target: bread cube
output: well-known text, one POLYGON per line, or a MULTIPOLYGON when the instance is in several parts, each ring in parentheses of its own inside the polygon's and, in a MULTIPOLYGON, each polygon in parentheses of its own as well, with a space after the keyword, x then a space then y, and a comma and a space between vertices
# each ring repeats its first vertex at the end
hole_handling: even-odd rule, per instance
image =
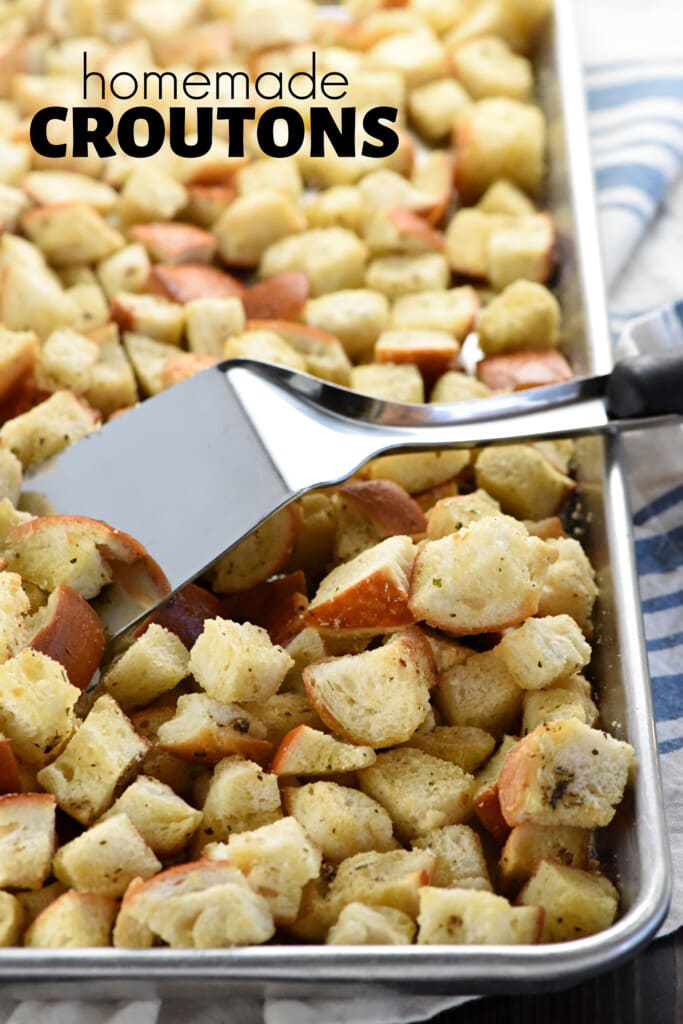
POLYGON ((199 299, 209 299, 240 298, 245 294, 244 286, 231 275, 215 267, 200 263, 181 263, 176 265, 170 264, 157 264, 151 268, 146 284, 146 290, 158 294, 184 305, 199 299))
POLYGON ((242 195, 265 189, 272 189, 282 193, 293 201, 298 200, 302 195, 304 186, 298 166, 295 158, 283 158, 275 159, 265 157, 251 160, 238 170, 235 175, 235 181, 238 191, 242 195))
POLYGON ((39 377, 44 386, 53 391, 63 387, 78 395, 85 395, 89 388, 93 369, 98 360, 100 351, 97 343, 71 328, 60 328, 49 336, 44 343, 40 354, 39 377))
POLYGON ((545 172, 545 117, 539 108, 512 98, 485 98, 465 109, 455 121, 456 186, 464 203, 476 201, 493 181, 504 176, 533 196, 537 193, 545 172))
POLYGON ((65 202, 40 206, 24 214, 21 220, 23 230, 54 266, 65 266, 102 260, 123 247, 125 243, 123 238, 88 202, 65 202))
POLYGON ((416 619, 455 635, 492 632, 520 622, 537 612, 545 576, 556 555, 543 541, 529 536, 522 524, 508 516, 489 516, 443 538, 425 543, 416 556, 411 577, 409 607, 416 619))
POLYGON ((97 275, 100 283, 107 297, 111 300, 121 291, 129 294, 140 292, 145 288, 149 275, 151 266, 149 257, 145 248, 141 243, 133 243, 125 246, 99 262, 97 266, 97 275))
POLYGON ((127 178, 119 194, 119 215, 123 224, 135 224, 173 219, 186 205, 188 197, 185 187, 175 178, 158 166, 148 166, 143 163, 135 168, 127 178))
POLYGON ((386 852, 370 851, 356 854, 342 861, 329 888, 327 899, 337 917, 349 903, 361 902, 374 907, 392 907, 414 919, 418 912, 420 888, 429 884, 435 869, 435 856, 428 850, 395 850, 386 852))
POLYGON ((524 694, 521 732, 524 736, 543 723, 564 719, 573 718, 590 726, 594 726, 598 717, 598 710, 590 697, 586 697, 574 690, 555 686, 550 690, 528 691, 524 694))
POLYGON ((185 310, 188 346, 192 352, 221 357, 225 340, 232 336, 243 332, 246 325, 244 307, 241 299, 235 296, 220 298, 198 298, 187 303, 185 310))
POLYGON ((327 781, 318 781, 295 788, 288 787, 283 790, 283 800, 286 812, 296 818, 312 841, 321 851, 326 860, 337 863, 357 853, 373 850, 383 852, 395 848, 392 822, 386 810, 377 802, 358 790, 327 781))
POLYGON ((106 671, 102 678, 102 684, 124 709, 144 706, 172 689, 189 674, 189 653, 177 636, 157 624, 151 624, 106 671))
POLYGON ((498 749, 475 777, 473 804, 475 813, 480 822, 494 837, 500 843, 504 843, 511 829, 503 818, 498 793, 498 779, 507 754, 518 742, 517 737, 509 736, 504 736, 498 749))
POLYGON ((438 330, 409 328, 386 331, 381 334, 375 345, 375 358, 378 363, 386 363, 398 365, 407 363, 416 365, 420 372, 426 380, 430 381, 444 373, 450 366, 456 362, 460 346, 451 333, 438 330))
POLYGON ((298 503, 291 503, 269 517, 243 540, 215 562, 211 569, 212 589, 219 594, 229 594, 245 591, 280 571, 287 562, 297 541, 301 525, 301 511, 298 503))
POLYGON ((448 288, 450 281, 448 262, 445 256, 440 253, 429 252, 415 255, 411 254, 400 254, 377 257, 370 262, 365 275, 365 287, 381 292, 393 301, 405 295, 432 290, 440 290, 448 288))
POLYGON ((0 442, 16 455, 24 469, 31 468, 56 454, 70 444, 96 429, 99 417, 89 406, 70 391, 61 389, 26 412, 6 421, 0 428, 0 442))
POLYGON ((35 890, 26 890, 18 893, 17 898, 21 906, 23 914, 23 928, 29 927, 38 915, 59 896, 65 892, 66 888, 61 882, 57 880, 35 890))
POLYGON ((122 896, 131 881, 136 877, 147 878, 161 870, 161 864, 125 814, 121 813, 97 823, 77 837, 59 848, 54 858, 53 869, 57 877, 65 884, 81 892, 89 892, 115 899, 122 896))
POLYGON ((141 759, 149 747, 148 743, 134 731, 131 724, 111 696, 104 694, 96 700, 87 716, 57 758, 38 773, 38 780, 41 786, 55 796, 60 807, 82 824, 89 825, 111 805, 116 789, 141 759))
POLYGON ((375 762, 376 756, 373 748, 353 743, 346 743, 309 726, 303 724, 296 727, 283 738, 274 756, 271 771, 277 775, 321 776, 354 771, 375 762))
POLYGON ((597 933, 609 927, 616 917, 619 899, 618 891, 607 878, 599 874, 543 860, 539 865, 519 896, 517 902, 523 906, 536 905, 545 911, 541 941, 546 942, 568 941, 597 933))
POLYGON ((350 742, 364 744, 377 748, 387 747, 407 740, 424 720, 429 710, 429 686, 433 683, 434 671, 431 650, 426 640, 417 633, 398 633, 381 647, 358 654, 323 660, 304 669, 303 677, 308 697, 323 721, 334 731, 350 742))
POLYGON ((216 241, 212 234, 188 223, 156 221, 145 224, 137 224, 131 227, 128 232, 130 240, 141 242, 154 262, 176 264, 189 262, 210 263, 216 248, 216 241))
POLYGON ((302 692, 279 692, 264 701, 250 703, 246 706, 248 713, 255 715, 264 726, 269 740, 274 744, 279 744, 287 734, 300 725, 306 725, 316 729, 322 726, 317 715, 311 707, 302 692))
POLYGON ((93 893, 70 890, 60 895, 38 914, 26 932, 23 945, 32 948, 86 948, 110 946, 112 929, 118 908, 116 901, 110 897, 93 893))
POLYGON ((32 331, 12 331, 0 326, 0 397, 10 396, 22 382, 31 376, 36 366, 39 354, 39 344, 37 335, 32 331))
POLYGON ((572 379, 573 373, 565 357, 555 350, 530 350, 501 356, 486 357, 477 364, 477 377, 493 390, 516 390, 553 384, 572 379))
POLYGON ((440 252, 443 248, 443 240, 441 234, 437 231, 424 219, 414 212, 399 207, 378 209, 369 215, 363 227, 363 237, 373 255, 378 255, 391 253, 416 254, 428 252, 440 252))
POLYGON ((275 929, 267 902, 250 888, 241 872, 226 862, 200 860, 170 868, 143 883, 133 882, 126 894, 114 931, 114 941, 117 946, 152 946, 155 936, 174 948, 215 948, 262 943, 272 937, 275 929))
POLYGON ((501 214, 513 216, 519 216, 535 213, 534 204, 524 192, 507 179, 501 178, 492 183, 478 202, 477 207, 486 213, 493 214, 501 214))
POLYGON ((105 632, 97 612, 74 590, 61 582, 50 595, 46 605, 41 606, 30 621, 30 647, 52 658, 64 667, 71 683, 83 692, 88 687, 101 661, 105 646, 105 632))
POLYGON ((310 293, 308 278, 302 271, 293 270, 273 275, 265 280, 257 282, 244 289, 241 295, 247 319, 280 319, 289 322, 300 317, 310 293))
POLYGON ((25 647, 16 655, 0 665, 0 728, 11 741, 14 752, 26 764, 40 766, 46 764, 66 743, 75 725, 73 709, 80 694, 79 690, 71 684, 63 667, 49 656, 25 647))
POLYGON ((429 540, 435 540, 447 536, 483 519, 500 513, 500 507, 497 501, 481 488, 469 494, 451 496, 438 500, 428 513, 427 526, 427 536, 429 540))
POLYGON ((0 279, 0 320, 7 329, 14 331, 34 331, 42 340, 58 327, 74 324, 79 318, 80 310, 78 305, 44 264, 32 265, 10 262, 4 266, 0 279))
POLYGON ((313 228, 340 227, 359 233, 362 228, 364 217, 364 207, 362 197, 358 188, 352 185, 339 184, 318 191, 312 195, 304 210, 309 227, 313 228))
POLYGON ((417 188, 407 177, 386 168, 372 171, 363 177, 358 186, 366 214, 378 208, 403 208, 428 216, 434 205, 434 197, 423 189, 417 188))
POLYGON ((180 346, 185 324, 185 315, 183 307, 157 295, 120 292, 113 299, 111 307, 111 317, 118 324, 122 331, 135 333, 170 346, 180 346))
POLYGON ((480 838, 469 825, 455 824, 439 828, 412 840, 411 845, 413 849, 427 849, 436 856, 435 870, 430 884, 436 887, 449 889, 453 888, 492 891, 480 838))
POLYGON ((538 612, 542 615, 570 614, 586 634, 590 631, 592 610, 598 592, 595 580, 595 573, 580 543, 572 538, 549 539, 547 545, 558 553, 557 561, 551 566, 545 579, 538 612))
POLYGON ((350 387, 354 390, 363 394, 389 401, 420 403, 424 402, 424 383, 418 368, 412 364, 402 365, 378 362, 354 366, 351 371, 350 387))
POLYGON ((539 690, 580 670, 590 661, 591 651, 578 626, 569 615, 560 615, 528 619, 520 626, 505 634, 492 653, 503 662, 517 685, 524 690, 539 690))
POLYGON ((246 0, 233 10, 233 21, 234 39, 236 47, 249 53, 309 41, 316 26, 317 20, 316 6, 308 0, 281 0, 275 8, 266 0, 246 0))
POLYGON ((453 66, 457 77, 472 98, 478 100, 494 97, 506 97, 513 100, 528 101, 531 97, 534 82, 532 65, 528 59, 513 52, 509 45, 502 39, 490 36, 473 40, 459 47, 455 52, 453 58, 453 66))
POLYGON ((14 230, 20 217, 30 207, 30 202, 24 191, 6 184, 0 184, 0 230, 9 232, 14 230))
POLYGON ((240 756, 230 756, 219 762, 214 768, 202 809, 202 823, 195 836, 193 847, 196 853, 209 842, 227 840, 232 833, 246 832, 271 823, 282 817, 281 797, 276 776, 264 771, 261 766, 240 756))
POLYGON ((316 376, 344 386, 348 386, 351 373, 351 364, 341 343, 335 336, 326 331, 295 322, 282 320, 251 320, 248 325, 252 331, 270 331, 279 337, 303 358, 305 370, 316 376))
POLYGON ((613 818, 617 804, 621 801, 634 758, 634 752, 630 744, 618 740, 575 719, 566 719, 541 725, 518 743, 507 755, 499 776, 499 796, 501 809, 506 822, 512 826, 528 821, 540 825, 569 825, 581 828, 592 828, 608 824, 613 818))
POLYGON ((512 907, 505 898, 489 892, 458 888, 448 890, 427 886, 420 891, 418 944, 497 945, 532 944, 540 941, 543 922, 543 910, 538 906, 512 907))
POLYGON ((288 671, 295 663, 283 649, 272 644, 266 630, 247 622, 241 625, 231 621, 217 618, 205 622, 203 632, 192 647, 189 665, 190 671, 209 696, 225 703, 238 700, 245 701, 266 700, 276 692, 288 671))
POLYGON ((119 815, 125 815, 151 850, 160 858, 171 856, 183 848, 202 822, 202 812, 195 809, 180 797, 167 785, 154 778, 140 774, 123 792, 108 811, 101 817, 100 822, 119 815))
POLYGON ((25 924, 25 914, 21 903, 17 896, 3 891, 0 895, 0 947, 7 947, 20 945, 21 934, 25 924))
POLYGON ((541 861, 549 861, 573 868, 585 870, 588 866, 591 831, 568 826, 540 826, 527 822, 513 828, 504 845, 498 865, 498 883, 505 893, 516 893, 535 871, 541 861))
POLYGON ((446 482, 457 476, 470 460, 469 452, 465 450, 442 450, 433 452, 421 452, 382 456, 369 463, 365 471, 368 477, 373 480, 382 479, 390 480, 402 487, 410 494, 416 495, 446 482))
POLYGON ((491 239, 511 222, 512 218, 497 214, 490 214, 476 207, 460 208, 449 221, 444 237, 447 257, 450 268, 458 274, 480 279, 487 279, 490 269, 490 257, 489 252, 491 239))
POLYGON ((362 790, 386 808, 393 820, 397 837, 405 842, 447 825, 462 823, 470 817, 472 810, 471 798, 474 778, 455 765, 408 746, 379 753, 375 764, 359 771, 359 782, 362 790))
POLYGON ((504 663, 490 651, 470 655, 462 664, 456 664, 441 674, 435 694, 437 704, 448 724, 460 726, 472 726, 483 729, 498 739, 519 721, 522 703, 522 692, 504 663))
POLYGON ((382 39, 369 48, 365 56, 366 67, 401 71, 409 90, 445 75, 447 68, 446 56, 443 46, 433 33, 426 28, 410 32, 392 34, 382 39))
POLYGON ((259 276, 266 277, 289 270, 301 270, 308 276, 312 297, 330 292, 363 287, 368 247, 352 232, 339 227, 313 229, 276 241, 265 250, 260 263, 259 276))
POLYGON ((407 745, 456 765, 469 774, 475 772, 494 750, 495 740, 491 734, 475 726, 459 725, 435 726, 431 732, 417 732, 407 741, 407 745))
POLYGON ((261 760, 267 758, 272 749, 272 744, 265 738, 266 728, 240 705, 216 701, 204 693, 192 693, 179 697, 174 716, 160 726, 158 730, 158 744, 165 751, 179 758, 201 764, 215 764, 229 755, 238 753, 261 760))
POLYGON ((537 282, 520 279, 509 285, 485 307, 478 321, 477 328, 480 347, 488 356, 526 349, 539 349, 556 347, 559 339, 560 321, 560 309, 556 297, 546 288, 537 282))
POLYGON ((416 930, 415 923, 411 917, 404 913, 391 907, 372 907, 357 901, 346 905, 342 910, 336 923, 329 931, 325 942, 330 945, 403 945, 412 943, 416 930))
POLYGON ((471 104, 471 99, 463 85, 455 78, 443 77, 419 86, 410 91, 408 102, 410 117, 418 132, 431 144, 439 143, 450 136, 456 119, 471 104))
POLYGON ((492 233, 488 243, 488 277, 493 288, 501 290, 512 284, 519 279, 525 279, 531 282, 546 282, 552 269, 554 238, 554 225, 548 214, 540 213, 515 218, 492 233))
POLYGON ((39 890, 49 873, 56 844, 55 835, 55 798, 46 794, 31 793, 27 794, 0 796, 0 886, 18 889, 39 890))
MULTIPOLYGON (((27 641, 27 630, 25 618, 30 609, 30 601, 23 589, 21 577, 16 573, 0 571, 0 665, 20 651, 27 641)), ((1 455, 6 454, 0 450, 0 464, 2 461, 1 455)))
POLYGON ((441 291, 420 292, 399 297, 394 304, 392 312, 392 328, 404 330, 410 329, 444 331, 452 335, 457 341, 462 342, 471 329, 479 304, 476 292, 469 285, 441 291))
POLYGON ((213 227, 221 259, 229 266, 256 267, 269 247, 280 240, 304 231, 306 227, 306 218, 295 200, 272 188, 262 188, 239 196, 228 206, 213 227))

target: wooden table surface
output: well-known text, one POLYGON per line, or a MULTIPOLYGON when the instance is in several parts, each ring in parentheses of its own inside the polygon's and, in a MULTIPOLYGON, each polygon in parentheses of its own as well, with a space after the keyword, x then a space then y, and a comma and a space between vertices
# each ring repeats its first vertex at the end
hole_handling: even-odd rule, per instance
POLYGON ((568 990, 547 995, 498 997, 477 1000, 454 1010, 442 1013, 431 1019, 430 1024, 585 1024, 683 1024, 683 929, 674 935, 653 943, 634 960, 611 972, 568 990))

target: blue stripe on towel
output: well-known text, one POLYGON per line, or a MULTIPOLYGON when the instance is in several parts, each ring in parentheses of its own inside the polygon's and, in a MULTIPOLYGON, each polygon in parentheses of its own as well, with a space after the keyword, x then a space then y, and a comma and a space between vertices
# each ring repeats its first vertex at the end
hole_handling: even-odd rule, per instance
POLYGON ((659 595, 646 599, 642 600, 642 609, 644 613, 651 614, 677 607, 683 606, 683 589, 673 592, 659 595))
MULTIPOLYGON (((605 124, 591 126, 590 132, 592 136, 602 136, 617 131, 631 128, 635 130, 638 129, 642 130, 644 118, 640 115, 634 115, 622 119, 611 121, 605 124)), ((683 131, 683 120, 672 117, 652 115, 647 117, 647 125, 649 129, 655 125, 659 125, 676 128, 680 131, 683 131)))
POLYGON ((652 518, 659 515, 683 501, 683 483, 666 492, 637 511, 633 516, 633 523, 638 526, 642 525, 652 518))
POLYGON ((655 652, 672 648, 683 644, 683 631, 647 641, 647 648, 649 652, 655 652))
POLYGON ((672 753, 682 748, 683 746, 683 736, 663 741, 658 744, 659 754, 665 754, 672 753))
POLYGON ((649 223, 651 217, 644 211, 635 205, 630 203, 613 201, 615 202, 599 202, 598 207, 599 211, 616 210, 624 211, 634 215, 640 220, 645 223, 649 223))
POLYGON ((594 111, 602 110, 648 99, 670 99, 683 100, 683 74, 679 77, 671 77, 627 82, 619 84, 600 87, 590 88, 587 95, 589 110, 594 111))
POLYGON ((658 721, 673 720, 683 716, 683 673, 670 675, 653 676, 651 682, 655 716, 658 721))
POLYGON ((683 524, 668 532, 652 537, 636 540, 636 554, 640 575, 669 571, 683 564, 683 524))
POLYGON ((598 189, 604 189, 622 187, 635 188, 645 193, 654 201, 659 201, 668 185, 668 177, 664 172, 650 165, 641 163, 626 163, 605 167, 597 170, 595 176, 598 189))

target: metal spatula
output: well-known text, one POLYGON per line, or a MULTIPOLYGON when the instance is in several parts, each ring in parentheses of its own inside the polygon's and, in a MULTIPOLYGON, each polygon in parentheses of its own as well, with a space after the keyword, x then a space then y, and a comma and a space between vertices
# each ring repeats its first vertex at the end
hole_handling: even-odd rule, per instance
MULTIPOLYGON (((408 405, 377 400, 282 367, 246 360, 226 361, 154 397, 75 444, 33 473, 26 487, 45 496, 58 514, 74 514, 100 519, 140 540, 167 575, 172 592, 191 580, 278 508, 311 488, 342 481, 371 458, 384 452, 446 447, 471 447, 530 438, 549 438, 640 427, 683 412, 683 355, 654 360, 645 356, 620 363, 611 375, 591 377, 493 398, 448 405, 408 405)), ((109 629, 116 633, 144 613, 142 608, 118 606, 109 612, 109 629)))

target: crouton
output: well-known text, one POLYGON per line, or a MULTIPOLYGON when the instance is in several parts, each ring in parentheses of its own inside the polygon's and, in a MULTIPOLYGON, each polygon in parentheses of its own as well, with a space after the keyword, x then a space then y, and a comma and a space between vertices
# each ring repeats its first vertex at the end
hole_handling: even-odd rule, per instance
POLYGON ((500 513, 500 507, 497 501, 481 488, 469 494, 450 496, 437 501, 429 511, 427 519, 427 539, 436 540, 449 535, 480 520, 500 513))
POLYGON ((123 792, 113 805, 99 820, 103 821, 124 814, 151 850, 160 858, 171 856, 183 848, 202 822, 202 812, 195 809, 180 797, 167 785, 154 778, 140 774, 123 792))
POLYGON ((158 295, 118 292, 111 303, 111 317, 124 332, 132 332, 171 346, 180 346, 185 324, 185 314, 182 306, 158 295))
POLYGON ((218 617, 221 609, 220 600, 207 590, 194 584, 187 584, 154 611, 147 621, 158 624, 176 635, 186 648, 190 648, 201 633, 206 619, 218 617))
POLYGON ((378 755, 375 764, 359 771, 359 782, 362 790, 386 808, 393 820, 397 837, 404 842, 446 825, 459 824, 467 820, 472 812, 471 796, 474 779, 457 766, 413 748, 405 747, 386 751, 378 755))
POLYGON ((307 367, 305 358, 297 352, 295 348, 287 342, 275 331, 248 327, 247 330, 226 340, 223 345, 223 357, 227 359, 244 358, 280 365, 302 372, 306 371, 307 367))
POLYGON ((519 895, 517 902, 522 906, 535 905, 545 910, 541 942, 570 941, 608 929, 616 917, 619 899, 618 891, 608 879, 600 874, 543 860, 519 895))
POLYGON ((452 335, 444 331, 408 328, 382 332, 375 345, 374 354, 377 363, 407 364, 415 364, 426 380, 431 381, 442 374, 457 360, 459 345, 452 335))
POLYGON ((172 689, 189 674, 189 652, 175 634, 157 624, 151 624, 102 675, 102 684, 124 709, 144 706, 172 689))
POLYGON ((416 930, 415 923, 411 917, 396 908, 382 906, 374 907, 358 902, 352 902, 343 908, 335 924, 329 931, 325 942, 330 945, 403 945, 412 943, 416 930))
POLYGON ((590 661, 591 650, 573 619, 567 615, 529 618, 520 626, 507 633, 493 650, 493 654, 503 662, 517 685, 526 690, 539 690, 554 682, 581 670, 590 661))
POLYGON ((194 841, 194 851, 200 850, 209 842, 227 840, 231 834, 252 830, 273 822, 282 817, 281 797, 276 776, 264 771, 261 766, 241 756, 232 756, 224 759, 215 766, 202 807, 202 821, 194 841))
POLYGON ((520 279, 525 279, 532 283, 545 282, 549 278, 553 264, 554 230, 553 222, 548 214, 541 213, 514 218, 492 234, 488 244, 488 277, 493 288, 500 291, 520 279))
POLYGON ((294 788, 288 787, 283 790, 283 801, 286 812, 296 818, 327 861, 337 863, 354 854, 371 850, 382 852, 396 848, 392 822, 386 810, 377 802, 358 790, 327 781, 318 781, 294 788))
POLYGON ((344 906, 354 902, 361 902, 374 907, 393 907, 414 919, 418 911, 420 888, 430 883, 435 869, 435 856, 428 850, 395 850, 384 852, 369 851, 353 855, 341 862, 330 885, 327 900, 338 916, 344 906))
POLYGON ((338 507, 337 525, 334 548, 335 558, 340 561, 348 560, 388 536, 395 535, 418 534, 424 532, 426 520, 419 506, 400 486, 389 480, 353 481, 339 488, 333 498, 338 507))
POLYGON ((253 701, 266 700, 276 692, 285 676, 294 663, 283 649, 272 644, 266 630, 248 623, 241 624, 218 618, 205 622, 203 632, 192 647, 189 665, 190 670, 198 682, 210 696, 225 703, 236 700, 253 701))
POLYGON ((598 593, 594 571, 580 543, 572 538, 558 538, 548 540, 547 545, 558 553, 558 560, 551 566, 545 579, 538 611, 542 615, 555 615, 566 614, 571 615, 585 633, 590 632, 592 609, 598 593))
POLYGON ((411 577, 409 607, 417 619, 456 635, 496 631, 519 622, 537 612, 545 575, 557 554, 537 538, 529 537, 523 525, 509 516, 488 516, 448 536, 425 543, 416 556, 411 577), (492 579, 496 585, 492 593, 492 579))
POLYGON ((478 321, 477 328, 480 346, 486 355, 497 355, 527 349, 555 348, 558 344, 560 327, 560 309, 556 298, 545 286, 536 282, 520 279, 509 285, 486 306, 478 321))
POLYGON ((29 378, 35 369, 39 353, 39 344, 37 334, 32 331, 13 331, 0 326, 0 398, 4 398, 11 394, 22 380, 29 378))
POLYGON ((65 266, 102 260, 123 247, 125 243, 123 238, 88 202, 64 202, 40 206, 25 213, 21 219, 21 227, 54 266, 65 266))
POLYGON ((28 411, 9 420, 0 427, 0 442, 17 456, 24 469, 31 468, 56 454, 70 444, 95 430, 100 417, 85 403, 68 390, 60 390, 28 411))
POLYGON ((240 705, 227 703, 220 703, 204 693, 193 693, 179 697, 174 716, 160 726, 158 732, 158 743, 161 749, 185 760, 203 764, 215 764, 226 756, 238 753, 261 760, 267 758, 272 749, 272 744, 265 738, 266 728, 240 705))
POLYGON ((528 821, 540 825, 569 825, 582 828, 592 828, 608 824, 614 816, 616 805, 621 801, 634 758, 633 747, 572 718, 540 725, 514 747, 505 759, 499 778, 499 795, 501 810, 506 821, 511 827, 528 821))
POLYGON ((75 725, 73 709, 81 691, 70 683, 64 668, 50 657, 29 648, 26 648, 0 666, 0 726, 5 736, 11 740, 13 748, 18 757, 29 765, 41 766, 54 757, 67 741, 75 725))
POLYGON ((503 818, 498 795, 498 780, 501 768, 508 753, 518 742, 516 737, 510 736, 504 736, 498 749, 475 777, 473 803, 475 813, 480 822, 494 837, 500 843, 504 843, 511 829, 503 818))
POLYGON ((424 720, 429 710, 429 686, 433 683, 434 669, 430 645, 417 633, 398 633, 381 647, 358 654, 318 662, 304 669, 303 677, 308 697, 323 721, 334 731, 350 742, 381 748, 408 740, 424 720))
POLYGON ((6 892, 0 892, 0 947, 7 947, 20 945, 21 934, 25 923, 25 912, 18 897, 6 892))
POLYGON ((350 184, 334 184, 329 187, 321 189, 312 195, 305 209, 308 224, 310 228, 342 227, 358 233, 361 231, 365 214, 363 199, 360 189, 350 184))
POLYGON ((63 666, 72 685, 83 691, 91 681, 101 661, 105 645, 105 634, 100 618, 88 602, 64 583, 60 583, 48 598, 47 604, 37 611, 30 621, 30 640, 28 645, 34 650, 48 656, 63 666))
POLYGON ((96 700, 87 716, 56 759, 37 774, 40 785, 55 796, 60 807, 82 824, 89 825, 112 804, 116 788, 139 762, 150 745, 132 729, 132 725, 112 698, 105 694, 96 700))
POLYGON ((459 474, 470 461, 470 453, 464 450, 443 450, 382 456, 371 461, 364 472, 371 479, 385 479, 393 481, 405 489, 409 494, 416 495, 436 487, 452 479, 459 474))
POLYGON ((181 183, 157 165, 151 166, 142 163, 135 168, 127 178, 119 194, 118 212, 123 224, 136 224, 173 219, 187 203, 187 191, 181 183))
POLYGON ((304 321, 311 326, 331 332, 341 341, 347 354, 352 358, 359 358, 369 354, 380 333, 389 325, 389 302, 381 292, 359 288, 336 291, 308 300, 304 310, 304 321))
POLYGON ((535 208, 533 202, 523 191, 507 179, 501 178, 491 184, 477 203, 477 207, 486 213, 519 216, 535 213, 535 208))
POLYGON ((110 946, 112 929, 118 908, 116 901, 110 897, 95 893, 70 890, 60 895, 38 914, 26 932, 23 945, 32 948, 83 948, 110 946))
POLYGON ((27 637, 26 616, 30 609, 30 601, 23 589, 21 577, 16 573, 0 571, 0 664, 5 662, 17 653, 25 645, 27 637))
POLYGON ((512 907, 505 898, 489 892, 458 888, 446 890, 425 885, 420 892, 418 944, 503 945, 534 944, 540 941, 543 922, 543 910, 538 906, 512 907))
POLYGON ((456 162, 456 185, 464 203, 475 201, 493 181, 504 176, 533 196, 538 191, 545 172, 545 120, 540 108, 510 98, 499 97, 483 99, 465 109, 456 120, 454 135, 456 162))
POLYGON ((56 844, 55 833, 55 801, 52 795, 31 793, 18 795, 8 795, 0 797, 0 886, 21 889, 39 890, 49 873, 56 844))
POLYGON ((345 743, 305 724, 296 727, 283 738, 274 756, 271 769, 275 775, 320 776, 354 771, 374 763, 376 755, 372 747, 360 745, 356 743, 345 743))
POLYGON ((367 51, 365 61, 367 67, 374 68, 396 70, 401 72, 409 88, 416 87, 443 76, 447 69, 446 55, 443 46, 434 34, 425 27, 411 32, 392 34, 380 40, 367 51))
POLYGON ((410 91, 408 102, 410 117, 418 132, 429 142, 433 144, 441 142, 450 136, 456 119, 471 104, 471 98, 461 83, 455 78, 443 77, 416 87, 410 91))
POLYGON ((0 322, 9 330, 21 332, 33 331, 43 340, 55 329, 75 323, 81 314, 78 304, 63 288, 54 275, 43 265, 23 265, 13 262, 5 266, 0 275, 0 322))
POLYGON ((311 707, 303 693, 291 692, 279 692, 264 701, 250 703, 246 705, 247 711, 255 715, 264 726, 269 740, 275 745, 279 745, 286 735, 300 725, 305 725, 315 728, 320 728, 321 724, 317 715, 311 707))
POLYGON ((54 857, 53 868, 55 875, 65 884, 81 892, 89 892, 115 899, 122 896, 131 881, 137 877, 147 878, 157 873, 161 868, 161 864, 125 814, 121 813, 97 823, 74 839, 60 847, 54 857))
POLYGON ((469 774, 475 772, 491 754, 495 746, 495 739, 491 734, 476 726, 460 725, 435 726, 431 732, 417 732, 407 741, 407 745, 456 765, 469 774))
POLYGON ((229 266, 256 267, 267 249, 279 240, 303 231, 306 226, 306 219, 296 202, 279 191, 265 188, 249 192, 236 198, 226 209, 213 227, 220 257, 229 266))
POLYGON ((244 307, 240 298, 234 295, 229 297, 215 297, 197 298, 188 302, 185 309, 188 345, 191 352, 221 357, 225 340, 244 331, 246 324, 244 307))
POLYGON ((260 264, 259 272, 262 277, 269 277, 290 270, 301 270, 308 277, 311 295, 315 297, 328 292, 363 287, 368 247, 352 232, 339 227, 313 229, 284 238, 270 245, 263 254, 260 264))
POLYGON ((475 467, 477 485, 486 491, 500 503, 503 512, 522 519, 537 520, 556 515, 575 485, 571 479, 557 470, 539 451, 527 445, 506 445, 487 448, 479 454, 475 467))
POLYGON ((23 789, 22 776, 26 770, 25 766, 20 766, 17 761, 10 740, 0 735, 0 795, 20 793, 23 789))
POLYGON ((248 325, 249 329, 255 332, 272 332, 303 357, 305 370, 316 376, 344 386, 350 384, 351 364, 340 341, 329 332, 303 324, 280 320, 249 320, 248 325))
POLYGON ((424 402, 424 383, 418 368, 413 365, 396 365, 388 363, 370 363, 352 367, 350 379, 350 388, 363 394, 389 401, 420 403, 424 402))
POLYGON ((97 266, 97 277, 107 297, 112 300, 118 292, 135 293, 142 291, 146 284, 150 273, 150 261, 145 248, 140 242, 127 245, 101 260, 97 266))
POLYGON ((503 891, 509 894, 515 894, 534 872, 541 861, 549 861, 584 870, 588 867, 591 834, 589 830, 566 826, 541 826, 526 822, 513 828, 504 845, 498 865, 498 883, 503 891))
POLYGON ((555 350, 531 350, 499 356, 486 357, 477 364, 477 376, 492 390, 517 390, 554 384, 572 379, 573 374, 565 357, 555 350))
POLYGON ((469 285, 450 289, 421 292, 400 296, 393 305, 391 321, 393 329, 405 330, 409 329, 443 331, 451 335, 459 342, 463 341, 472 327, 479 303, 476 292, 469 285))
POLYGON ((429 252, 418 254, 398 254, 377 257, 370 262, 365 277, 365 287, 380 292, 394 300, 406 295, 428 291, 446 289, 451 281, 447 258, 441 253, 429 252))
POLYGON ((257 320, 269 319, 290 320, 299 319, 305 307, 310 292, 308 278, 304 272, 293 270, 272 275, 263 281, 256 282, 245 289, 242 295, 245 312, 248 319, 257 320))
POLYGON ((449 889, 453 888, 492 891, 480 838, 469 825, 455 824, 433 830, 411 841, 412 849, 427 849, 436 856, 435 870, 430 884, 436 887, 449 889))
POLYGON ((298 503, 290 503, 267 519, 248 536, 219 559, 211 569, 212 589, 218 594, 227 594, 244 591, 265 580, 282 569, 292 552, 301 528, 301 511, 298 503))
POLYGON ((202 263, 210 263, 216 248, 216 240, 211 234, 193 225, 179 222, 152 222, 145 224, 136 224, 129 229, 129 238, 133 241, 141 242, 154 262, 176 264, 191 262, 202 263))
POLYGON ((488 277, 490 267, 489 248, 492 237, 510 222, 510 218, 500 215, 489 214, 478 208, 468 207, 459 209, 449 221, 444 237, 448 262, 452 270, 459 274, 478 279, 484 279, 488 277))
MULTIPOLYGON (((180 304, 187 305, 197 300, 226 299, 241 298, 245 290, 243 286, 236 278, 212 266, 200 263, 181 263, 176 265, 172 264, 158 264, 151 268, 146 283, 146 290, 159 294, 180 304)), ((137 289, 128 289, 124 286, 116 290, 128 291, 137 289)))
POLYGON ((533 72, 531 63, 527 58, 513 52, 504 39, 489 36, 473 40, 458 47, 453 56, 453 67, 457 78, 469 95, 475 100, 480 100, 493 97, 506 97, 513 100, 526 101, 530 99, 533 86, 533 72))

